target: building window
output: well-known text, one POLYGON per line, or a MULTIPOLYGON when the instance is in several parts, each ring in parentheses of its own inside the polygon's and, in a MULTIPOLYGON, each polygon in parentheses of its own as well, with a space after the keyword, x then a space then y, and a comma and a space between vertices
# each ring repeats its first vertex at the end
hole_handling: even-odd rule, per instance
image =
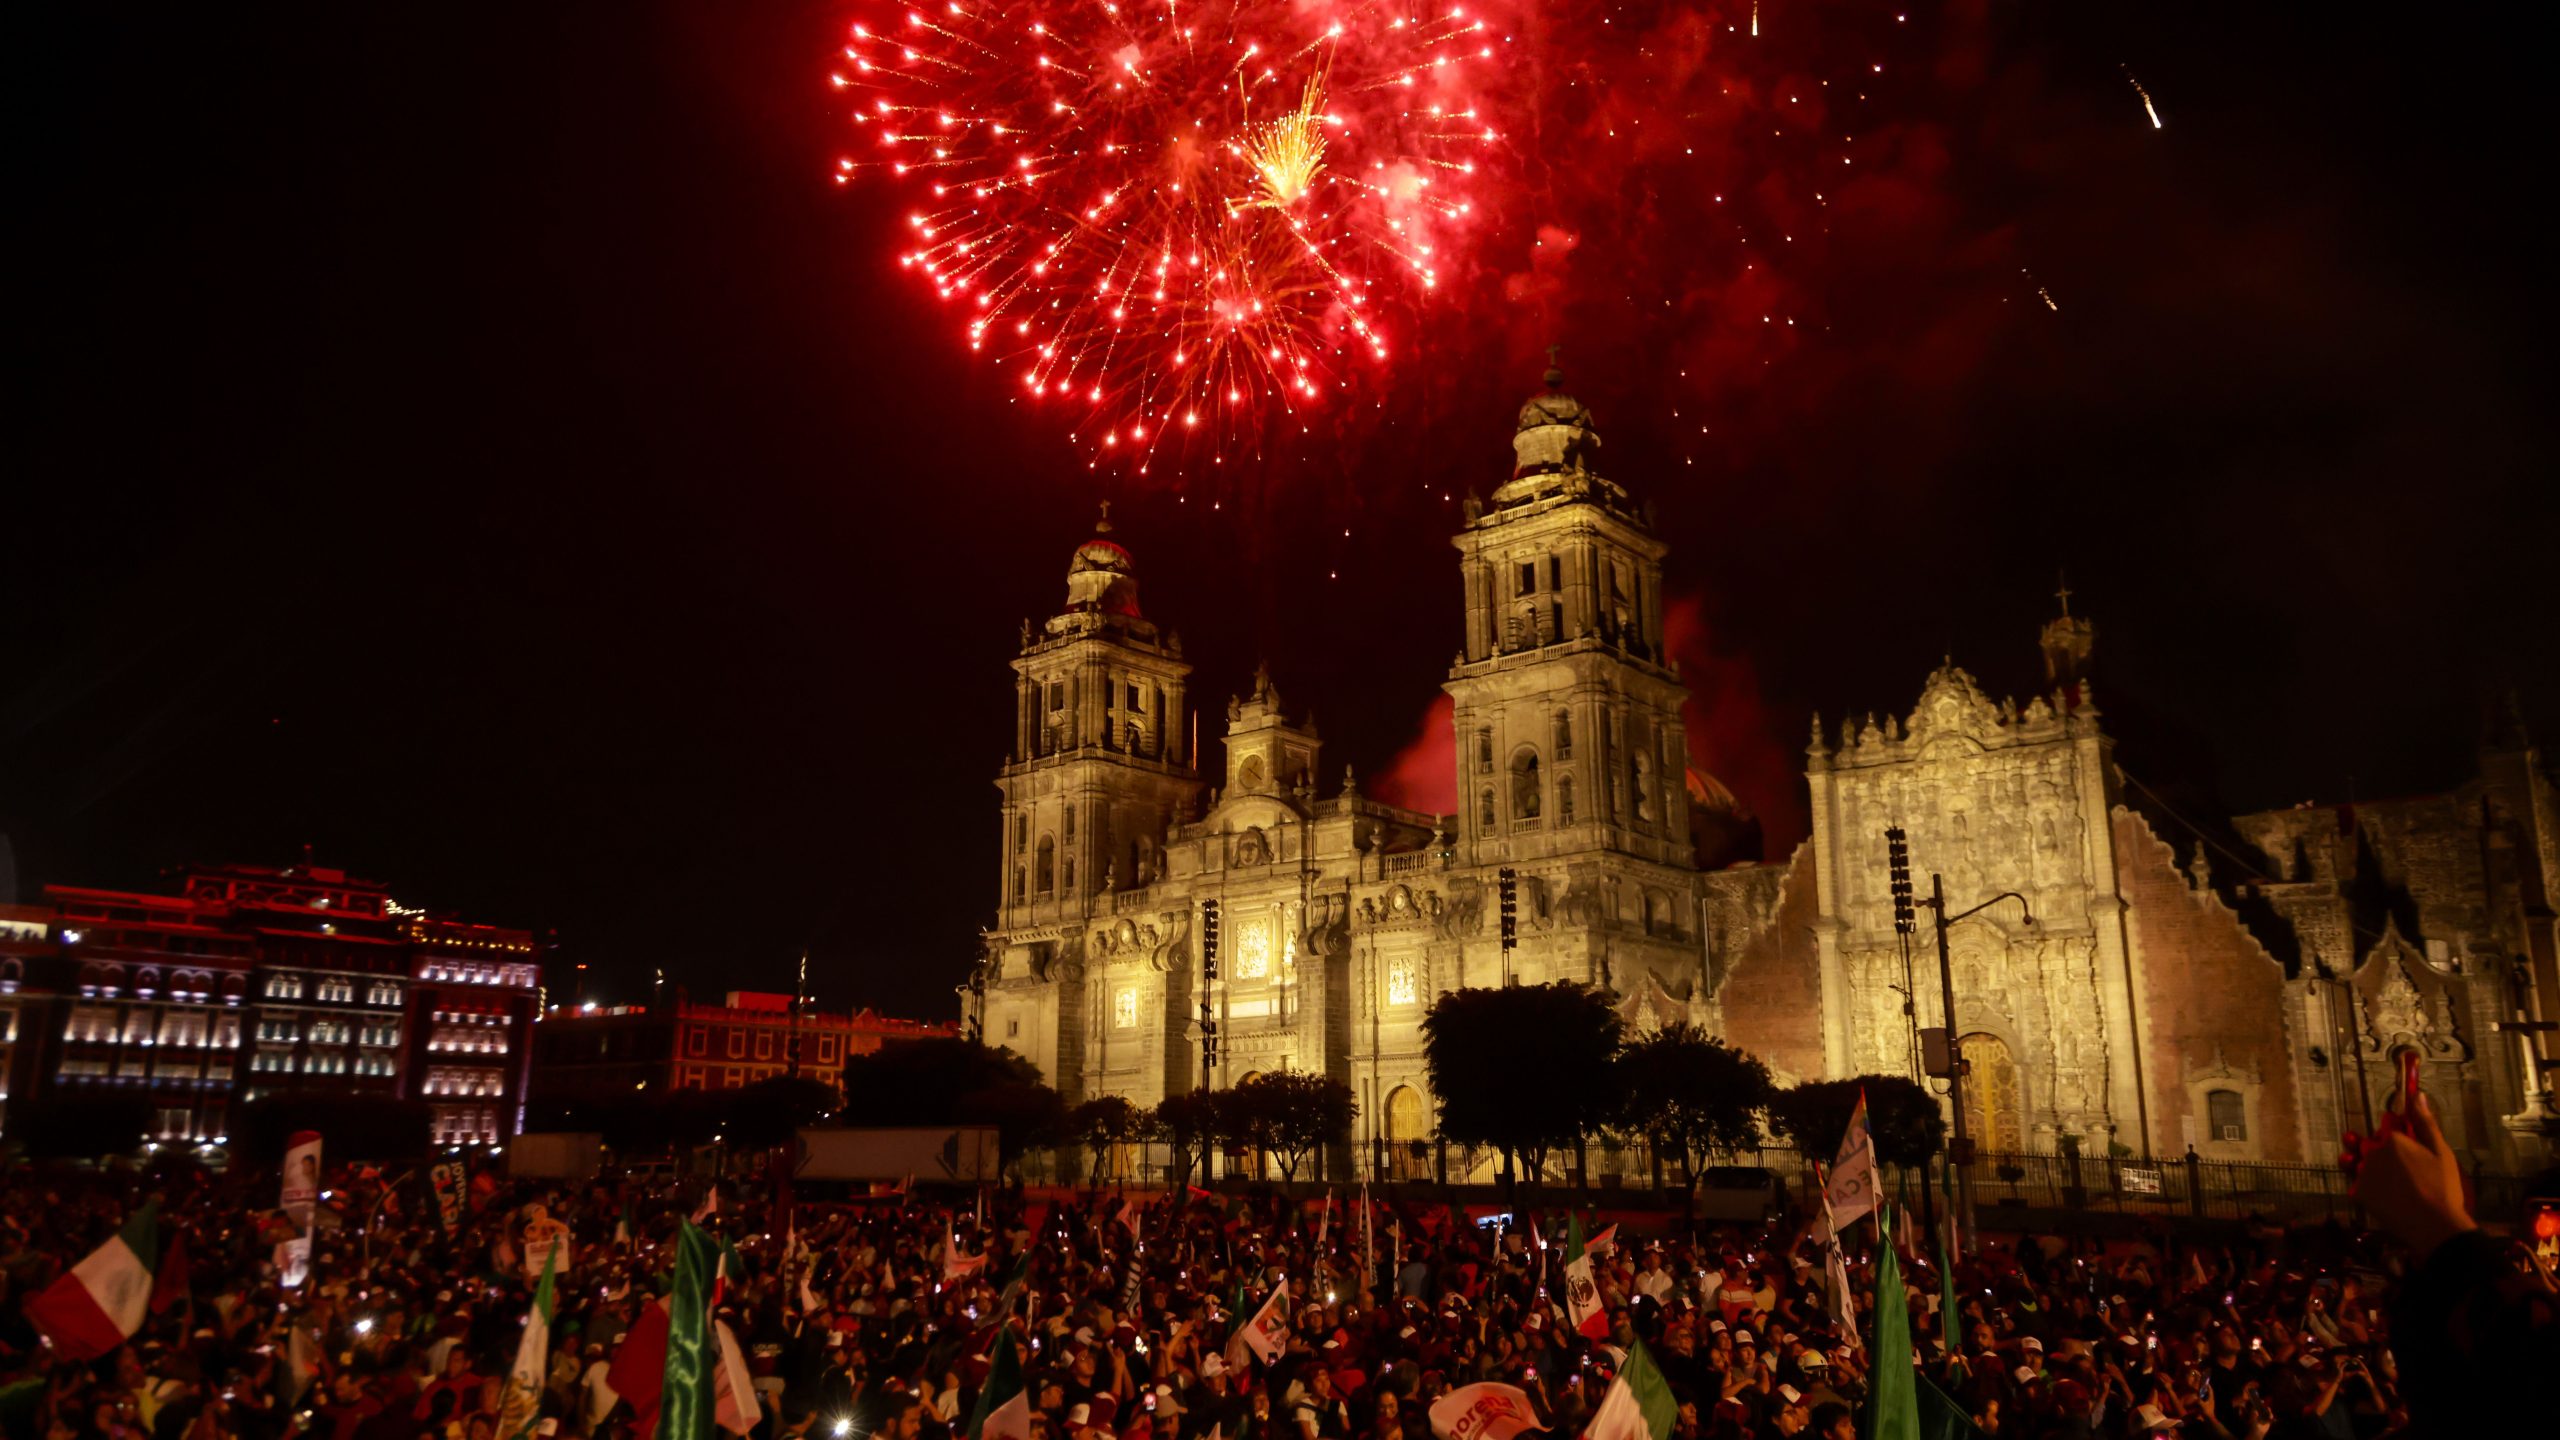
POLYGON ((1042 836, 1037 849, 1035 865, 1035 882, 1037 892, 1042 895, 1052 894, 1055 887, 1055 843, 1049 836, 1042 836))
POLYGON ((1572 754, 1573 728, 1569 712, 1558 711, 1554 720, 1554 746, 1560 759, 1570 758, 1572 754))
POLYGON ((1019 1038, 1022 1021, 1017 1017, 1007 1019, 1007 1038, 1019 1038))
POLYGON ((1550 554, 1547 558, 1548 574, 1548 587, 1550 591, 1561 591, 1561 558, 1550 554))
POLYGON ((1138 996, 1135 987, 1124 987, 1116 993, 1114 1008, 1114 1027, 1121 1029, 1134 1029, 1137 1023, 1138 1011, 1138 996))
POLYGON ((283 974, 270 974, 265 982, 264 995, 268 999, 299 1000, 302 996, 302 985, 299 977, 283 974))
POLYGON ((1076 825, 1077 805, 1070 804, 1064 808, 1062 820, 1062 838, 1072 843, 1076 834, 1076 825))
POLYGON ((1518 564, 1518 593, 1523 595, 1534 594, 1537 588, 1537 566, 1533 560, 1518 564))
POLYGON ((1541 761, 1534 750, 1525 746, 1514 752, 1511 763, 1512 815, 1515 821, 1534 821, 1540 818, 1542 803, 1541 761))
POLYGON ((743 1059, 745 1054, 745 1036, 742 1031, 732 1030, 727 1034, 727 1058, 734 1060, 743 1059))
POLYGON ((1418 986, 1415 962, 1411 956, 1398 956, 1389 961, 1387 971, 1387 1003, 1391 1006, 1408 1006, 1416 1003, 1418 986))
POLYGON ((756 1038, 755 1057, 759 1060, 770 1060, 772 1056, 772 1038, 770 1034, 759 1033, 756 1038))
POLYGON ((1494 792, 1489 788, 1482 791, 1479 798, 1478 819, 1480 829, 1486 832, 1494 831, 1498 823, 1496 804, 1494 792))
POLYGON ((1570 825, 1574 819, 1574 789, 1571 775, 1560 775, 1557 782, 1557 806, 1559 825, 1570 825))
POLYGON ((354 986, 352 981, 344 978, 332 978, 321 981, 318 988, 318 1000, 329 1003, 354 1003, 354 986))
POLYGON ((1477 769, 1479 773, 1490 774, 1493 768, 1493 741, 1492 732, 1488 729, 1478 731, 1476 749, 1477 769))
POLYGON ((2247 1138, 2245 1106, 2242 1094, 2229 1089, 2214 1089, 2206 1093, 2211 1139, 2244 1142, 2247 1138))
POLYGON ((1016 903, 1020 903, 1028 899, 1026 871, 1022 866, 1016 866, 1013 873, 1013 898, 1016 903))

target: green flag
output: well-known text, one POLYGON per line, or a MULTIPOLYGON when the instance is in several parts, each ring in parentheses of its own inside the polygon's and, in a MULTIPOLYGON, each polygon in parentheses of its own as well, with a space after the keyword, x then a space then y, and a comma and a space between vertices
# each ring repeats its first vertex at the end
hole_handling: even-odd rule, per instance
POLYGON ((1942 1238, 1939 1247, 1939 1266, 1941 1282, 1941 1338, 1950 1357, 1959 1354, 1963 1339, 1953 1258, 1942 1238))
POLYGON ((990 1372, 980 1391, 964 1432, 968 1440, 1026 1440, 1030 1433, 1030 1415, 1027 1388, 1010 1324, 1000 1329, 990 1361, 990 1372))
POLYGON ((715 1241, 689 1219, 680 1226, 677 1255, 668 1302, 666 1352, 656 1440, 712 1440, 715 1427, 716 1344, 708 1309, 715 1266, 715 1241))
POLYGON ((1678 1420, 1678 1402, 1668 1382, 1641 1343, 1632 1341, 1624 1362, 1585 1431, 1586 1440, 1667 1440, 1678 1420))
POLYGON ((1875 1286, 1873 1336, 1869 1351, 1872 1368, 1863 1440, 1921 1440, 1922 1433, 1917 1402, 1918 1373, 1914 1364, 1908 1312, 1897 1256, 1891 1244, 1879 1246, 1875 1286))
POLYGON ((1964 1407, 1939 1389, 1923 1375, 1917 1381, 1920 1434, 1924 1440, 1983 1440, 1983 1433, 1972 1422, 1964 1407))
POLYGON ((517 1356, 503 1387, 498 1432, 503 1440, 523 1440, 534 1431, 546 1386, 552 1320, 555 1314, 555 1274, 556 1250, 545 1255, 543 1271, 520 1338, 517 1356))

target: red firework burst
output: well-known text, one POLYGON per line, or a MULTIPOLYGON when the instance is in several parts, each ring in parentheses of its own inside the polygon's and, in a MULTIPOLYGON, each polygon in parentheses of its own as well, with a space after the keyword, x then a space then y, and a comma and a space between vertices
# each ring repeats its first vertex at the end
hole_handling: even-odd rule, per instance
POLYGON ((1297 415, 1390 354, 1390 327, 1436 284, 1469 234, 1468 178, 1498 130, 1477 102, 1502 44, 1469 9, 1368 0, 1147 0, 1125 5, 1106 0, 955 1, 935 7, 883 4, 854 30, 834 82, 851 96, 859 149, 840 163, 840 182, 869 170, 899 177, 920 195, 900 261, 966 314, 968 345, 1020 368, 1025 392, 1069 411, 1078 442, 1143 470, 1162 456, 1248 444, 1277 415, 1297 415))

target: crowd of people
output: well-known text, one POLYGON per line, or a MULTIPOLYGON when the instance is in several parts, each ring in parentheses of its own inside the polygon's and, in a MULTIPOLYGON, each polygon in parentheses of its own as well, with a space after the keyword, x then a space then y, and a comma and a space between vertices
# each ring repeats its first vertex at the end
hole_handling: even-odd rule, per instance
POLYGON ((1677 1401, 1666 1440, 1862 1435, 1861 1408, 1895 1357, 1872 1354, 1879 1270, 1891 1245, 1932 1433, 2038 1437, 2366 1437, 2401 1433, 2556 1434, 2550 1276, 2521 1249, 2478 1232, 2422 1140, 2368 1163, 2364 1200, 2395 1237, 2327 1225, 2214 1244, 1990 1235, 1947 1276, 1925 1227, 1844 1225, 1840 1267, 1802 1213, 1757 1226, 1686 1226, 1670 1215, 1572 1216, 1565 1205, 1498 1213, 1352 1191, 1027 1194, 1015 1188, 828 1198, 758 1179, 611 1175, 569 1184, 476 1177, 449 1213, 409 1172, 333 1165, 306 1278, 284 1287, 272 1178, 130 1171, 12 1174, 0 1196, 0 1410, 12 1440, 518 1440, 521 1435, 651 1440, 662 1350, 633 1354, 668 1284, 679 1230, 697 1223, 724 1256, 710 1302, 752 1394, 722 1396, 720 1422, 764 1440, 936 1440, 971 1435, 1001 1350, 1019 1357, 1031 1434, 1041 1440, 1434 1440, 1433 1403, 1481 1380, 1517 1387, 1549 1435, 1585 1434, 1616 1375, 1641 1353, 1677 1401), (166 1239, 147 1308, 123 1344, 89 1355, 41 1325, 44 1295, 149 1201, 166 1239), (1568 1237, 1616 1221, 1614 1242, 1590 1256, 1602 1319, 1577 1327, 1565 1280, 1568 1237), (537 1393, 507 1393, 546 1257, 552 1306, 537 1393), (1239 1332, 1278 1293, 1286 1334, 1266 1357, 1239 1332), (565 1246, 528 1235, 564 1223, 565 1246))

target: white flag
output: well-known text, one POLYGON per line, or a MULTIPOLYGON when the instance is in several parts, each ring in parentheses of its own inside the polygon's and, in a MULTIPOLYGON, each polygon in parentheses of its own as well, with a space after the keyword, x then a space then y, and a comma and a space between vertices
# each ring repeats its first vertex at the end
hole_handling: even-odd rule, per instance
POLYGON ((956 1236, 956 1230, 946 1227, 946 1243, 943 1254, 943 1279, 945 1283, 976 1273, 986 1265, 988 1259, 984 1254, 965 1256, 960 1252, 956 1236))
POLYGON ((1826 1201, 1834 1230, 1872 1211, 1876 1203, 1875 1164, 1864 1096, 1862 1092, 1853 1112, 1826 1185, 1826 1201))

